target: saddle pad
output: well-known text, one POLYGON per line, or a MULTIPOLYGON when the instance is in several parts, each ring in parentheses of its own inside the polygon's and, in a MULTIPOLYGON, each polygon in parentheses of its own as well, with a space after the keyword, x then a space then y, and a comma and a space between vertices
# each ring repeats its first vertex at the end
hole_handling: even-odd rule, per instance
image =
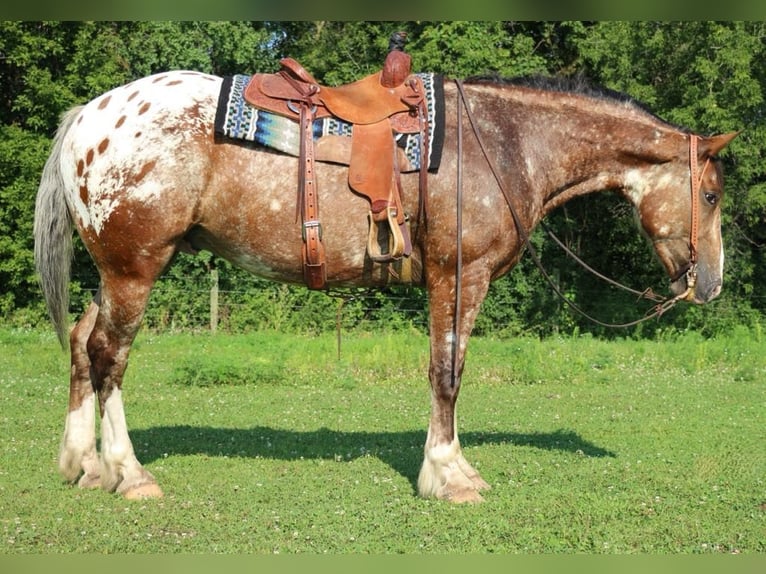
MULTIPOLYGON (((214 128, 216 136, 233 139, 250 141, 296 157, 299 155, 300 133, 297 121, 253 107, 244 100, 243 93, 252 76, 242 74, 224 77, 217 107, 214 128)), ((443 76, 436 74, 420 73, 425 88, 431 133, 429 149, 428 170, 434 172, 439 168, 444 137, 444 109, 443 76)), ((351 136, 353 132, 353 125, 336 118, 324 118, 313 121, 313 137, 315 142, 327 135, 351 136)), ((420 134, 396 134, 396 143, 405 153, 409 161, 410 172, 420 170, 420 134)))

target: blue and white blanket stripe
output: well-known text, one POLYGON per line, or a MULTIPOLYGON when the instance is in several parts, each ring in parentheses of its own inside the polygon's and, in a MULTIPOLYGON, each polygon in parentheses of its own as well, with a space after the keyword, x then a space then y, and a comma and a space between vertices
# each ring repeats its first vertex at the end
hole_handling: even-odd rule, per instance
MULTIPOLYGON (((224 78, 219 98, 215 122, 215 131, 218 136, 254 142, 293 156, 299 155, 300 137, 298 123, 292 119, 255 108, 244 100, 244 90, 252 76, 240 74, 224 78)), ((427 98, 431 136, 429 143, 429 171, 436 171, 439 166, 443 141, 443 122, 444 114, 443 91, 443 79, 440 75, 421 73, 427 98)), ((313 136, 315 141, 326 135, 352 136, 353 125, 336 118, 316 119, 313 124, 313 136)), ((397 143, 405 152, 413 170, 420 169, 420 134, 396 134, 397 143)))

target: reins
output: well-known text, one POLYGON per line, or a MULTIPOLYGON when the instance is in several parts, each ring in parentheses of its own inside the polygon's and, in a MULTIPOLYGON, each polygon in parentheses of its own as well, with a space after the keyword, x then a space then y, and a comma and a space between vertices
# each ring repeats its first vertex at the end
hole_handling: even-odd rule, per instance
MULTIPOLYGON (((699 218, 698 196, 703 176, 709 162, 709 158, 700 173, 697 162, 698 136, 690 133, 689 156, 691 191, 690 261, 688 268, 684 271, 687 281, 687 289, 682 293, 670 299, 657 294, 650 288, 643 291, 637 291, 608 278, 588 266, 559 240, 545 227, 556 242, 588 270, 613 285, 638 295, 640 299, 650 299, 658 303, 641 318, 625 323, 606 323, 591 316, 564 295, 545 269, 532 244, 528 232, 522 223, 514 204, 513 199, 503 183, 486 149, 465 93, 462 81, 455 80, 459 93, 457 114, 458 152, 458 227, 457 231, 458 259, 456 265, 457 282, 456 289, 457 298, 454 325, 454 347, 459 350, 460 328, 459 309, 460 301, 459 297, 462 271, 462 263, 460 259, 462 236, 461 205, 462 187, 462 119, 461 104, 465 110, 473 131, 483 155, 505 199, 522 243, 528 250, 533 261, 558 297, 574 310, 595 324, 610 328, 623 328, 633 326, 661 315, 681 300, 693 297, 696 282, 697 256, 697 245, 699 218)), ((457 350, 453 357, 453 384, 457 379, 457 350)))
MULTIPOLYGON (((462 124, 462 114, 459 104, 456 108, 458 118, 457 127, 457 156, 456 203, 457 207, 456 214, 456 272, 455 303, 453 327, 451 385, 454 388, 459 378, 459 361, 457 360, 460 350, 461 337, 462 297, 462 162, 462 145, 463 141, 462 124)), ((467 110, 467 102, 463 98, 463 103, 467 110)))

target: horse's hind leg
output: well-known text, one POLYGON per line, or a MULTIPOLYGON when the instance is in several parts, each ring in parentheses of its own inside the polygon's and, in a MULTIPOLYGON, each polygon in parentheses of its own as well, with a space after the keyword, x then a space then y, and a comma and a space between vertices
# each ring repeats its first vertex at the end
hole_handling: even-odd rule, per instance
POLYGON ((154 478, 137 460, 129 436, 121 394, 122 383, 130 349, 141 322, 153 281, 139 276, 102 277, 102 298, 93 327, 87 342, 87 350, 91 366, 90 370, 93 384, 98 397, 101 420, 101 486, 106 490, 119 492, 127 498, 160 497, 162 493, 154 478))
POLYGON ((90 362, 86 347, 88 338, 93 328, 99 310, 98 293, 84 315, 70 333, 71 366, 69 403, 64 432, 59 453, 59 470, 68 481, 73 481, 80 477, 78 484, 82 487, 96 487, 100 485, 100 467, 96 447, 95 420, 95 396, 90 375, 90 362))

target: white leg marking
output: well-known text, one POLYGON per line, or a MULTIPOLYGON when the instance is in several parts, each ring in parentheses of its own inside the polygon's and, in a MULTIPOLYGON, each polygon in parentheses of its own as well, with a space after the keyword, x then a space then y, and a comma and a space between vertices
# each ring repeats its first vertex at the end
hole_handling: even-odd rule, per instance
POLYGON ((431 445, 431 433, 429 428, 428 438, 426 442, 425 454, 418 480, 418 489, 421 496, 426 497, 436 497, 443 498, 446 493, 445 489, 448 485, 451 477, 459 467, 458 462, 461 451, 459 441, 456 435, 451 443, 440 445, 431 445))
MULTIPOLYGON (((431 423, 429 427, 425 448, 424 459, 418 479, 418 492, 424 498, 435 497, 456 502, 479 502, 483 500, 478 491, 491 488, 489 484, 484 481, 479 474, 468 462, 463 456, 457 432, 457 414, 455 411, 454 418, 453 440, 449 443, 436 445, 431 423)), ((432 392, 432 409, 435 409, 435 399, 432 392)))
POLYGON ((59 469, 63 476, 70 481, 75 480, 81 472, 85 473, 80 486, 93 486, 92 482, 98 480, 99 472, 99 463, 96 448, 95 425, 95 394, 86 396, 79 408, 68 412, 66 419, 64 433, 60 447, 59 460, 59 469))
POLYGON ((105 490, 122 492, 135 487, 146 481, 146 477, 151 477, 141 466, 135 456, 132 444, 130 440, 120 390, 115 388, 105 404, 105 412, 102 421, 102 485, 105 490))

